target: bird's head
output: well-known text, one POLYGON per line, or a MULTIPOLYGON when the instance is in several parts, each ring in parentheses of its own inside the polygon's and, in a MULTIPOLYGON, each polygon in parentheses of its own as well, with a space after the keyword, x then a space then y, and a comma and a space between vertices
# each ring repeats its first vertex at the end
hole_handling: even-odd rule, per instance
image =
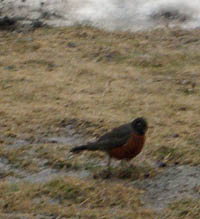
POLYGON ((131 125, 134 131, 137 135, 144 135, 146 132, 148 128, 148 126, 147 122, 144 118, 140 117, 132 121, 131 125))

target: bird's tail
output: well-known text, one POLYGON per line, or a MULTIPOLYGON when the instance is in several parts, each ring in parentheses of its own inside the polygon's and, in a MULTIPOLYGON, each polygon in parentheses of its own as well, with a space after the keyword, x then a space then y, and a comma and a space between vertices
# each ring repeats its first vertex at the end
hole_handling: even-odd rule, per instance
POLYGON ((84 150, 88 150, 88 146, 87 145, 84 145, 80 146, 74 147, 69 151, 73 153, 78 153, 84 150))
POLYGON ((96 142, 94 143, 90 143, 86 145, 76 146, 78 147, 74 147, 69 151, 73 153, 78 153, 84 150, 94 151, 99 150, 104 150, 104 144, 100 142, 96 142))

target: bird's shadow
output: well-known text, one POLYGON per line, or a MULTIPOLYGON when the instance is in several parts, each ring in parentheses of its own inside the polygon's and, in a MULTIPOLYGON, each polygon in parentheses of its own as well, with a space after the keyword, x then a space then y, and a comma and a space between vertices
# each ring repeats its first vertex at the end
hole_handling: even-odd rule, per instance
POLYGON ((102 169, 94 172, 93 174, 93 178, 96 179, 125 179, 134 180, 148 178, 153 177, 155 174, 155 170, 148 166, 132 166, 131 164, 131 166, 124 168, 125 167, 110 168, 110 170, 104 169, 103 171, 102 169))

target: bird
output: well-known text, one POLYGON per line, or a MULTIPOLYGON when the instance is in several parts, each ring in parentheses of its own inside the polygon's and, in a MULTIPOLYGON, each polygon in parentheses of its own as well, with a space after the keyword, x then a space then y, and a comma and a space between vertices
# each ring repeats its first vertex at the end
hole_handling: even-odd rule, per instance
POLYGON ((110 171, 110 166, 112 157, 113 158, 119 160, 124 160, 129 161, 133 158, 137 156, 142 150, 144 146, 145 142, 145 135, 148 129, 148 124, 146 120, 142 117, 139 117, 130 122, 120 126, 113 129, 109 132, 105 134, 95 141, 87 144, 74 147, 69 151, 73 153, 78 153, 85 150, 90 151, 102 151, 107 153, 108 155, 107 170, 110 171))

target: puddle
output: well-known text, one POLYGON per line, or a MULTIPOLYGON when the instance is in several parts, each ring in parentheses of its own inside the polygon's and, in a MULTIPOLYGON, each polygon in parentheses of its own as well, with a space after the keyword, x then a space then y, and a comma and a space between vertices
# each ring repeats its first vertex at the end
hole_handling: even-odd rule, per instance
POLYGON ((153 208, 157 210, 161 210, 166 207, 169 203, 174 201, 179 200, 185 197, 200 198, 200 193, 197 193, 196 188, 200 187, 200 166, 194 167, 186 165, 181 166, 169 167, 162 173, 156 176, 155 178, 142 180, 138 180, 132 183, 133 186, 146 191, 144 196, 142 198, 146 207, 153 208))

